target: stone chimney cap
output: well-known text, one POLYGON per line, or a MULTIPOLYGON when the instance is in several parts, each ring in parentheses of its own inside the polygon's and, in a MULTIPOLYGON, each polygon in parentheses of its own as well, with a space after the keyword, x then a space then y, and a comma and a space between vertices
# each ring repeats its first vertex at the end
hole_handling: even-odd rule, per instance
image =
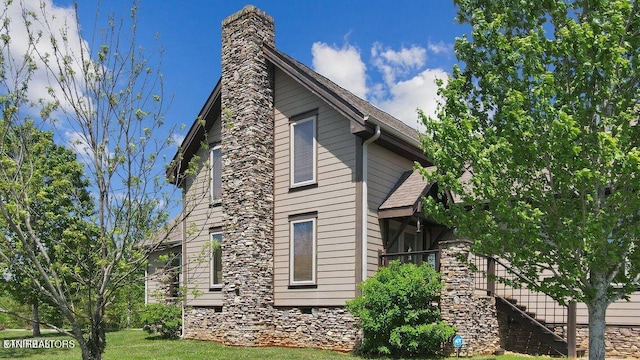
POLYGON ((253 15, 259 16, 268 22, 273 23, 274 21, 272 17, 265 12, 259 9, 253 5, 246 5, 244 8, 223 20, 222 25, 223 27, 239 19, 253 15))

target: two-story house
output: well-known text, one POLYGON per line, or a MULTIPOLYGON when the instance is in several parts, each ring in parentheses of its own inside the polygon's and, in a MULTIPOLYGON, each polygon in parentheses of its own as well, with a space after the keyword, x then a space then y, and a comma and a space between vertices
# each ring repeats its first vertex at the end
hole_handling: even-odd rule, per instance
MULTIPOLYGON (((457 240, 452 232, 421 215, 421 197, 435 190, 413 169, 416 162, 429 167, 429 158, 422 152, 416 130, 346 90, 275 48, 273 18, 249 5, 222 22, 222 75, 186 136, 167 173, 170 181, 183 190, 184 219, 181 232, 182 284, 187 290, 184 302, 183 334, 185 338, 215 340, 226 344, 252 346, 275 345, 351 350, 357 342, 356 322, 344 308, 345 302, 358 295, 357 284, 373 275, 393 253, 404 260, 451 266, 456 260, 456 253, 469 251, 465 242, 457 240)), ((456 263, 455 271, 443 271, 446 285, 442 297, 442 316, 455 324, 473 353, 487 353, 506 346, 500 335, 495 298, 474 289, 473 281, 458 272, 465 266, 456 263)))
POLYGON ((187 135, 169 175, 173 182, 184 190, 184 208, 189 214, 184 223, 183 278, 188 290, 185 305, 184 333, 187 338, 209 338, 235 344, 263 344, 306 345, 320 341, 325 347, 348 349, 353 346, 357 333, 353 326, 354 321, 344 309, 345 301, 357 296, 357 284, 376 272, 385 236, 402 230, 393 248, 412 251, 427 250, 434 243, 425 232, 417 232, 420 197, 428 187, 408 192, 413 198, 397 196, 379 213, 379 209, 401 178, 413 173, 414 161, 429 166, 428 158, 421 151, 417 132, 400 121, 328 80, 275 48, 273 19, 254 7, 247 7, 223 21, 222 76, 187 135))

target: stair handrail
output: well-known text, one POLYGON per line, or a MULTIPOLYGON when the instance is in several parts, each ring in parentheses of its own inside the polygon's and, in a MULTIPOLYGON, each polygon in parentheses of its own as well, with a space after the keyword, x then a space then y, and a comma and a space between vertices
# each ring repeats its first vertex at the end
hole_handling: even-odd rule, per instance
POLYGON ((517 270, 494 257, 483 255, 475 255, 477 260, 479 258, 486 259, 487 265, 485 271, 476 265, 475 271, 483 274, 487 281, 485 289, 478 286, 478 279, 476 278, 476 289, 486 290, 489 295, 496 295, 497 291, 495 285, 496 280, 506 286, 502 290, 501 294, 507 297, 510 289, 512 298, 516 298, 521 304, 525 303, 530 312, 534 312, 542 318, 540 319, 550 324, 555 330, 560 332, 564 338, 566 336, 565 327, 567 323, 567 305, 562 305, 550 296, 542 291, 536 290, 537 286, 535 282, 522 274, 517 270), (505 274, 514 277, 511 279, 497 274, 498 270, 495 265, 499 265, 504 270, 505 274), (540 302, 538 298, 541 294, 548 301, 544 301, 544 307, 540 306, 540 302), (546 308, 549 303, 553 304, 551 308, 546 308), (535 302, 530 301, 533 295, 535 298, 535 302), (516 290, 520 290, 520 294, 516 296, 516 290), (526 295, 522 293, 524 289, 527 291, 526 295), (555 311, 561 309, 560 315, 555 311), (493 263, 493 271, 489 271, 493 263), (549 309, 553 313, 548 313, 549 309))
POLYGON ((499 258, 483 255, 481 255, 489 259, 490 259, 503 267, 509 272, 513 274, 517 277, 524 282, 533 286, 533 287, 537 287, 536 283, 532 280, 525 276, 521 274, 510 266, 505 264, 498 259, 499 258))

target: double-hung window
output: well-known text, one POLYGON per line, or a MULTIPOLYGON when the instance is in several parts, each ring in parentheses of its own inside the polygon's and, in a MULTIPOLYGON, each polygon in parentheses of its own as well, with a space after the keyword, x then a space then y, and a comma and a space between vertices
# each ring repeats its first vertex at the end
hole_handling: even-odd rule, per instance
POLYGON ((308 218, 301 218, 290 221, 290 281, 291 285, 312 285, 316 283, 316 216, 308 218))
POLYGON ((214 204, 221 202, 221 194, 222 190, 221 177, 222 177, 221 172, 222 163, 221 158, 221 149, 220 145, 216 145, 211 148, 210 153, 210 157, 209 161, 210 165, 210 176, 211 180, 210 189, 210 195, 211 203, 214 204))
POLYGON ((222 243, 222 232, 210 232, 210 288, 218 288, 222 287, 222 251, 221 247, 222 243))
POLYGON ((314 114, 310 116, 303 115, 293 119, 290 123, 290 183, 292 187, 307 185, 316 183, 316 117, 318 117, 314 114))

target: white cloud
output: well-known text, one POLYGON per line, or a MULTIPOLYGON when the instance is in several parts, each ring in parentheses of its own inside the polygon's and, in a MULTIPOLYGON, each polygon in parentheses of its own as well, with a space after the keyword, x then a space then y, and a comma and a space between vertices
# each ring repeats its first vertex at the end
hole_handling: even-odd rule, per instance
POLYGON ((81 162, 88 165, 92 164, 93 160, 93 155, 94 153, 85 135, 80 132, 68 130, 64 132, 64 136, 66 140, 68 147, 74 150, 79 157, 81 162))
POLYGON ((372 100, 377 106, 393 115, 404 122, 411 127, 421 129, 422 124, 419 124, 417 110, 419 108, 427 115, 435 116, 437 110, 438 88, 436 83, 436 79, 442 79, 446 81, 448 75, 443 69, 426 69, 413 77, 405 81, 400 81, 393 84, 377 98, 372 100))
POLYGON ((185 135, 180 134, 176 133, 173 133, 171 136, 172 141, 173 145, 177 148, 182 145, 183 142, 185 138, 185 135))
MULTIPOLYGON (((435 115, 437 108, 438 99, 436 79, 446 80, 448 76, 444 70, 426 68, 427 60, 427 49, 414 45, 410 47, 402 47, 398 50, 386 48, 380 43, 375 43, 370 50, 371 62, 382 77, 382 81, 366 83, 366 79, 378 78, 375 74, 367 73, 360 51, 351 45, 346 45, 341 48, 332 47, 323 43, 315 43, 312 48, 313 62, 314 69, 345 88, 364 98, 414 128, 421 129, 418 119, 417 108, 421 109, 428 115, 435 115), (341 71, 357 73, 357 76, 348 77, 341 71)), ((440 49, 435 45, 434 49, 440 49)))
MULTIPOLYGON (((7 66, 7 74, 10 79, 20 79, 24 81, 26 74, 23 65, 26 54, 32 59, 37 68, 31 75, 28 87, 28 99, 35 102, 39 100, 50 101, 49 88, 61 95, 60 88, 55 83, 54 75, 46 69, 46 65, 42 58, 49 56, 53 57, 54 48, 50 39, 54 38, 63 56, 69 56, 71 60, 71 66, 76 74, 81 74, 81 66, 80 55, 81 51, 87 51, 87 44, 81 37, 79 33, 74 10, 71 6, 67 8, 54 5, 52 0, 24 0, 22 1, 14 1, 6 6, 6 16, 10 21, 8 33, 12 39, 9 46, 4 49, 6 58, 11 59, 7 66), (25 16, 30 23, 29 29, 25 24, 25 16), (28 13, 35 14, 36 18, 31 17, 28 13), (35 40, 27 41, 30 37, 35 40)), ((60 98, 60 107, 68 106, 67 102, 60 98)), ((49 64, 56 66, 52 58, 49 64)), ((14 89, 2 89, 6 92, 14 89)), ((35 113, 37 109, 33 109, 35 113)))
MULTIPOLYGON (((91 99, 85 96, 85 83, 82 78, 82 65, 81 54, 87 57, 89 44, 81 37, 74 8, 55 5, 52 0, 21 0, 5 5, 6 15, 10 21, 7 33, 11 38, 9 45, 3 49, 5 57, 8 61, 6 65, 8 80, 0 90, 8 92, 15 90, 10 83, 19 86, 28 80, 27 99, 36 105, 38 102, 51 103, 54 99, 49 92, 56 93, 55 98, 59 103, 58 109, 52 113, 47 123, 39 124, 45 129, 55 129, 57 133, 78 156, 80 161, 90 166, 93 161, 93 152, 83 134, 73 129, 77 128, 64 113, 73 115, 73 109, 67 96, 72 96, 75 104, 91 105, 91 99), (67 73, 67 95, 65 95, 56 80, 59 73, 58 63, 64 58, 71 60, 67 65, 72 70, 67 73), (30 75, 24 70, 25 55, 29 57, 36 67, 30 75), (55 39, 56 49, 51 39, 55 39), (46 58, 51 69, 47 68, 46 58), (27 21, 30 25, 26 26, 27 21)), ((36 119, 40 116, 40 104, 30 108, 24 107, 20 110, 36 119)))
POLYGON ((398 52, 389 48, 384 49, 381 43, 375 43, 371 50, 372 60, 374 64, 384 76, 385 81, 387 85, 391 85, 395 82, 397 77, 401 76, 405 76, 409 73, 424 66, 427 59, 426 49, 414 45, 409 48, 402 47, 398 52))
POLYGON ((445 42, 441 41, 437 43, 433 43, 429 41, 427 46, 429 50, 430 51, 435 54, 451 54, 453 51, 453 45, 448 43, 443 43, 445 42))
POLYGON ((366 75, 366 67, 364 63, 361 59, 360 51, 356 48, 346 43, 341 49, 321 42, 317 42, 312 45, 313 67, 317 72, 325 76, 344 88, 363 98, 367 96, 366 75))

